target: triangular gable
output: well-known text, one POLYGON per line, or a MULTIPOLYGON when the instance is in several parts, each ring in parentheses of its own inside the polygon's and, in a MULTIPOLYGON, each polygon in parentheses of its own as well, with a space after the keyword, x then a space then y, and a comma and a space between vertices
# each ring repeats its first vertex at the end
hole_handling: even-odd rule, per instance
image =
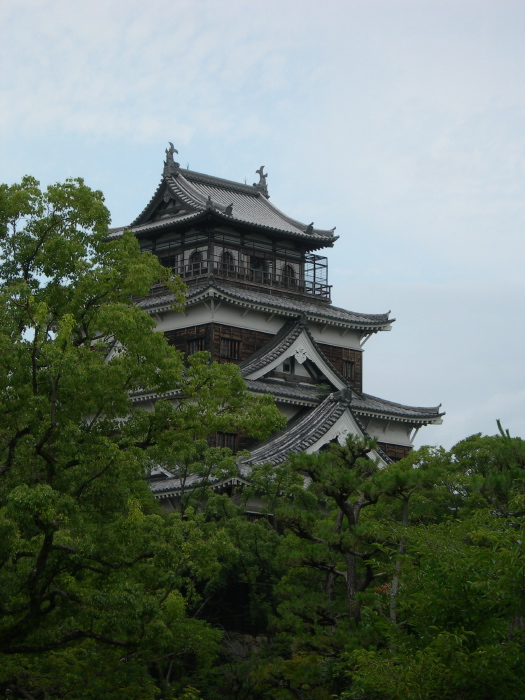
POLYGON ((206 202, 201 200, 200 196, 196 197, 191 195, 184 189, 178 185, 176 178, 172 177, 164 177, 161 181, 153 196, 145 208, 139 215, 130 225, 132 227, 142 226, 149 223, 157 221, 161 218, 168 217, 175 219, 181 215, 206 210, 206 202))
MULTIPOLYGON (((269 463, 275 466, 285 461, 290 455, 302 452, 313 453, 317 452, 324 446, 335 440, 343 445, 348 435, 354 435, 362 439, 367 434, 354 416, 350 408, 351 392, 347 389, 330 396, 317 407, 289 425, 282 431, 266 442, 252 450, 250 458, 240 463, 241 473, 248 475, 251 465, 269 463)), ((384 466, 387 462, 382 453, 374 450, 370 453, 371 457, 379 460, 384 466)))
POLYGON ((266 345, 258 351, 257 356, 253 356, 241 366, 241 372, 246 379, 255 380, 263 377, 280 365, 291 356, 302 366, 307 362, 311 362, 323 377, 337 390, 345 389, 348 385, 339 373, 321 352, 308 330, 303 319, 286 327, 287 334, 280 333, 266 345))

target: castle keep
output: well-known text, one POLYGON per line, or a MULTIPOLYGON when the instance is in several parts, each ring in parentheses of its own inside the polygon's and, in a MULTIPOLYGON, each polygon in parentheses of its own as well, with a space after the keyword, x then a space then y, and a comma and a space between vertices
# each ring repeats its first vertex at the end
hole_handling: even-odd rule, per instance
MULTIPOLYGON (((377 457, 384 463, 402 458, 410 452, 415 434, 422 425, 441 423, 440 407, 411 407, 364 393, 363 345, 371 335, 390 329, 393 321, 388 314, 359 313, 332 306, 327 259, 318 252, 333 246, 337 238, 332 230, 321 229, 289 217, 270 202, 264 168, 258 169, 259 181, 251 186, 181 168, 174 158, 175 148, 167 149, 162 180, 146 207, 129 226, 111 230, 110 236, 119 236, 125 228, 133 230, 143 250, 150 251, 184 280, 188 288, 185 314, 171 310, 172 298, 164 286, 153 287, 149 296, 138 302, 143 309, 154 316, 169 342, 186 354, 206 350, 216 362, 238 363, 251 393, 271 393, 288 421, 287 427, 262 445, 249 445, 241 436, 226 433, 214 435, 215 444, 236 450, 249 446, 252 456, 240 464, 240 478, 248 476, 252 463, 282 463, 290 453, 317 451, 334 440, 343 441, 348 433, 378 439, 377 457)), ((177 480, 167 473, 151 483, 157 498, 176 497, 177 480)), ((139 403, 153 400, 146 395, 134 398, 139 403)))

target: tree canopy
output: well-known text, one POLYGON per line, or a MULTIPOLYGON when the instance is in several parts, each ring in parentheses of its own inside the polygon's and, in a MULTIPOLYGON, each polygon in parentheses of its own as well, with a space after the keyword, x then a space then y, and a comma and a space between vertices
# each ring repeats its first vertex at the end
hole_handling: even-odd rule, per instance
POLYGON ((203 464, 223 472, 235 468, 228 450, 209 450, 205 439, 210 432, 242 430, 261 439, 281 425, 282 417, 269 399, 248 397, 237 367, 210 363, 206 353, 197 354, 186 367, 181 356, 155 329, 155 322, 134 303, 134 298, 146 295, 154 282, 161 280, 174 293, 175 309, 182 309, 185 287, 150 254, 141 254, 135 236, 125 233, 117 240, 107 239, 109 215, 100 192, 90 190, 81 180, 70 180, 42 191, 34 179, 26 176, 20 184, 0 189, 0 594, 0 689, 25 697, 109 697, 146 698, 188 666, 206 662, 218 633, 185 612, 199 602, 198 582, 212 577, 219 561, 231 548, 219 531, 197 516, 165 515, 155 507, 144 478, 151 463, 203 464), (159 394, 176 391, 176 401, 158 400, 149 412, 132 407, 132 393, 145 390, 159 394))
POLYGON ((205 352, 183 359, 135 302, 160 280, 174 293, 174 309, 182 309, 185 288, 152 254, 141 254, 134 236, 108 237, 109 216, 101 194, 75 179, 43 190, 28 176, 19 185, 0 187, 0 694, 7 698, 89 700, 189 700, 231 697, 240 700, 447 700, 520 700, 525 694, 525 569, 524 565, 525 443, 500 427, 496 436, 470 435, 449 450, 425 447, 383 468, 371 458, 375 441, 351 437, 315 455, 297 455, 281 466, 257 465, 251 472, 249 487, 232 498, 209 489, 211 483, 236 472, 235 458, 228 449, 209 448, 209 433, 238 431, 264 439, 284 421, 269 398, 248 396, 237 366, 212 363, 205 352), (166 465, 187 485, 176 511, 159 510, 144 479, 153 465, 166 465), (264 505, 259 520, 250 521, 241 504, 256 495, 264 505), (132 398, 145 390, 159 398, 146 410, 137 407, 132 398))

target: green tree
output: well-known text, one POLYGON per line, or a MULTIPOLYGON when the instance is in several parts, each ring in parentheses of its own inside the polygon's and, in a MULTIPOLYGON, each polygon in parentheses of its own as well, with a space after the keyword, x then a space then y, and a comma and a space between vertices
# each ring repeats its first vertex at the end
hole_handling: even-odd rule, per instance
POLYGON ((119 240, 107 240, 109 216, 101 193, 90 189, 79 179, 42 190, 34 179, 26 176, 20 184, 0 189, 0 690, 16 697, 125 698, 171 697, 200 666, 211 663, 220 636, 195 615, 200 606, 202 585, 219 571, 221 559, 234 547, 221 529, 186 504, 186 513, 167 515, 157 510, 144 479, 151 462, 175 465, 200 464, 202 486, 233 467, 227 453, 206 454, 205 436, 217 430, 238 430, 263 438, 283 420, 269 400, 248 398, 237 368, 211 363, 201 354, 185 368, 182 358, 154 328, 155 323, 132 300, 148 293, 151 283, 160 280, 174 292, 175 308, 182 307, 184 288, 151 254, 141 254, 134 236, 126 232, 119 240), (150 411, 133 409, 132 394, 174 392, 174 400, 157 400, 150 411))
MULTIPOLYGON (((340 697, 385 700, 431 698, 486 700, 522 698, 525 692, 524 655, 525 584, 523 514, 525 442, 502 432, 495 436, 474 435, 460 442, 449 451, 423 449, 385 472, 385 483, 399 470, 405 474, 407 485, 400 484, 403 492, 411 482, 420 484, 410 499, 410 512, 389 509, 386 503, 376 512, 379 528, 387 528, 393 539, 403 543, 403 551, 388 560, 397 588, 394 620, 376 601, 365 613, 382 630, 374 646, 347 650, 341 656, 351 687, 340 697)), ((395 492, 386 487, 385 494, 395 492)))

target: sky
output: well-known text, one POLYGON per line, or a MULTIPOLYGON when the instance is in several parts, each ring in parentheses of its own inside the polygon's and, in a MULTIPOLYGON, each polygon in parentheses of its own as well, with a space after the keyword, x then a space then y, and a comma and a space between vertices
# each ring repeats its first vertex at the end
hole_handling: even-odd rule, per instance
POLYGON ((45 185, 79 176, 104 193, 115 226, 129 224, 149 201, 161 177, 165 146, 173 141, 183 167, 251 184, 260 165, 265 164, 271 201, 291 216, 324 229, 335 227, 340 240, 327 252, 333 304, 355 311, 378 314, 390 310, 396 320, 391 332, 374 335, 364 347, 364 391, 387 399, 417 406, 443 405, 444 425, 422 428, 415 443, 450 446, 472 433, 495 434, 497 418, 515 436, 525 437, 525 274, 525 3, 521 0, 227 0, 89 0, 2 0, 0 7, 0 181, 12 183, 31 173, 45 185))

